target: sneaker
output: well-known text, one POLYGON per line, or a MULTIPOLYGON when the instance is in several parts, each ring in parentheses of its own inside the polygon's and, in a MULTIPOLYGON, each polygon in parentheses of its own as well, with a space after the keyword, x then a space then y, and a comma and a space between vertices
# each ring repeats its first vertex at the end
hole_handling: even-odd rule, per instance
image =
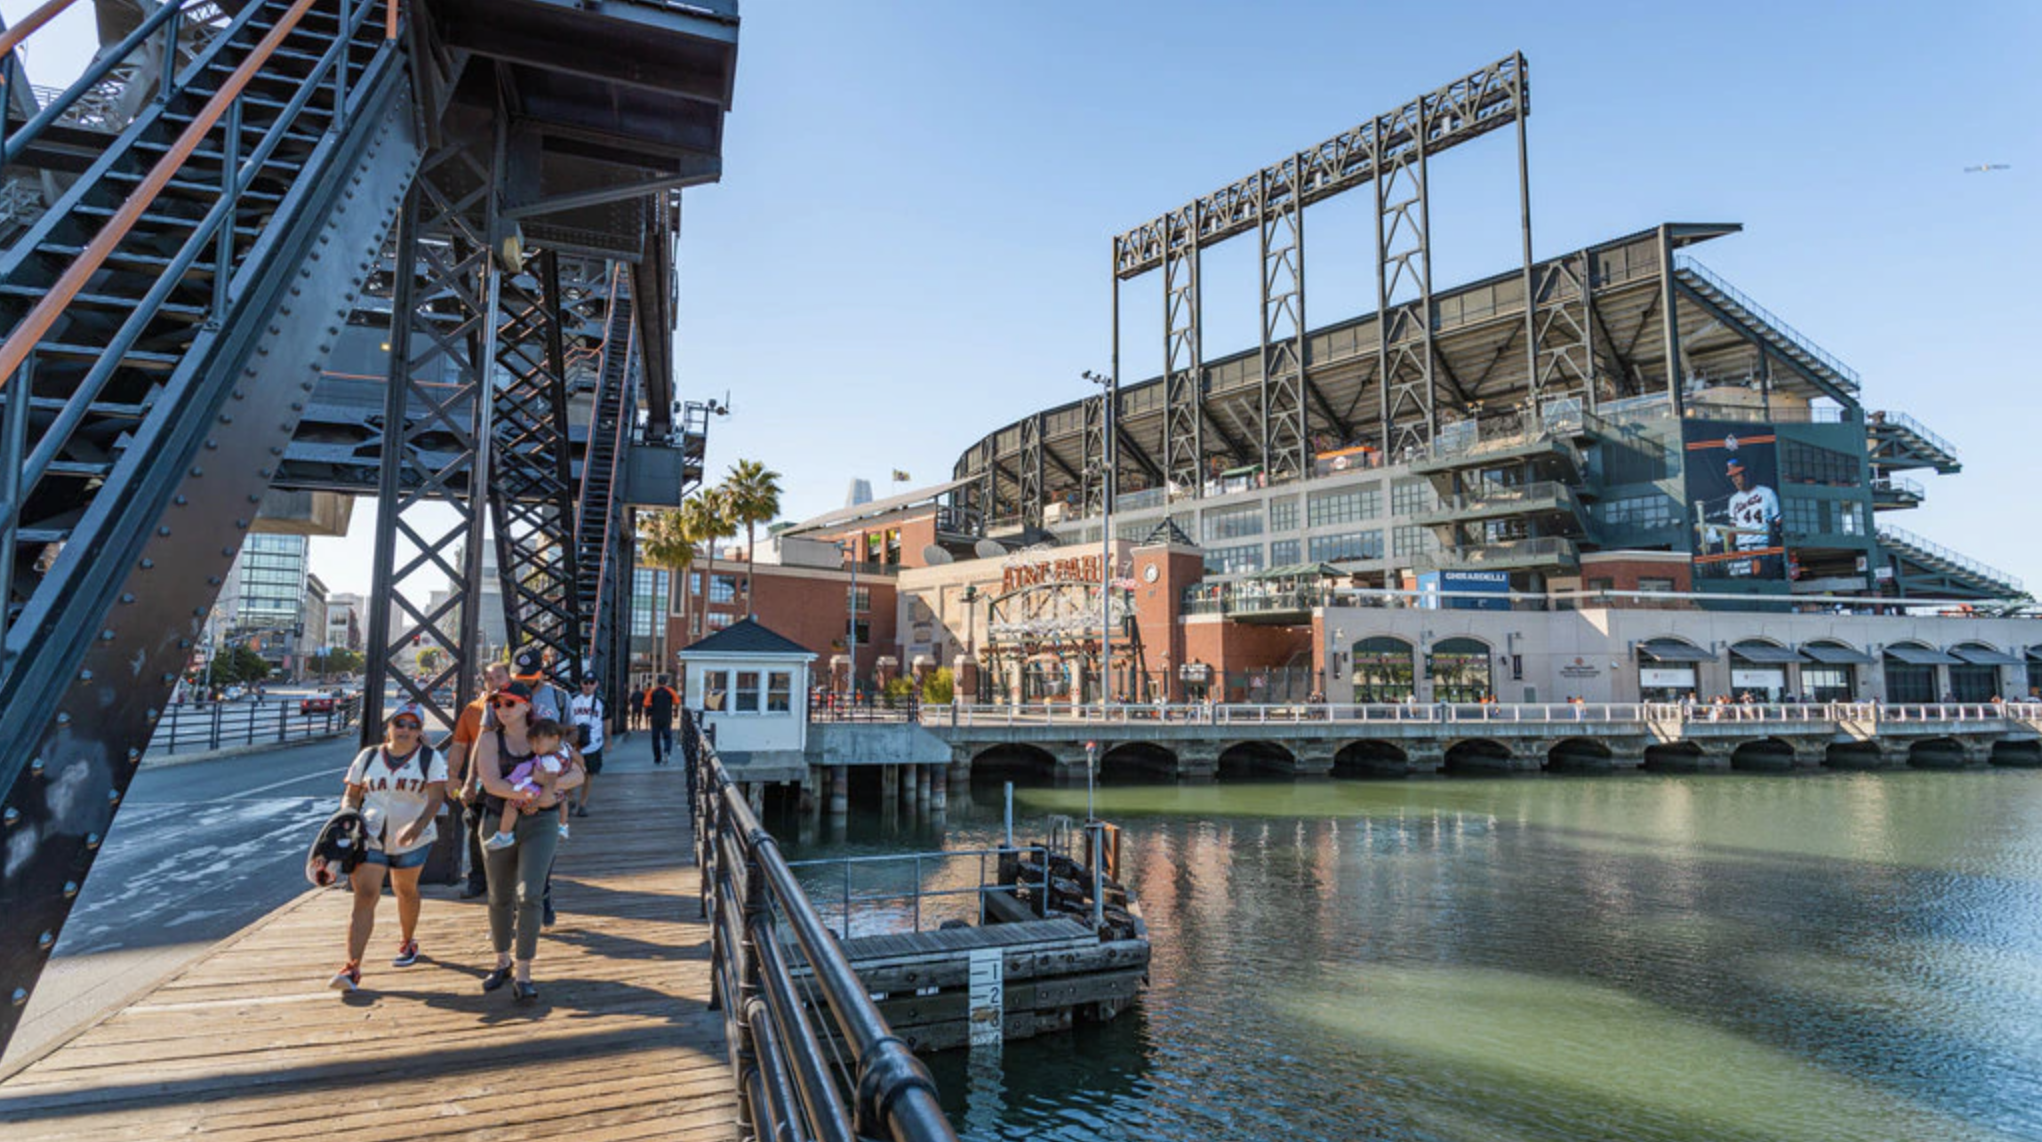
POLYGON ((361 975, 359 965, 351 962, 347 964, 333 976, 329 984, 330 988, 347 993, 358 991, 361 975))
POLYGON ((398 968, 409 967, 416 963, 419 957, 419 951, 416 939, 405 941, 401 943, 397 954, 392 962, 392 966, 398 968))
POLYGON ((511 833, 499 832, 492 835, 483 842, 483 849, 493 851, 497 851, 514 846, 517 838, 511 833))
POLYGON ((559 823, 558 828, 559 839, 566 840, 570 838, 570 825, 564 821, 559 823))

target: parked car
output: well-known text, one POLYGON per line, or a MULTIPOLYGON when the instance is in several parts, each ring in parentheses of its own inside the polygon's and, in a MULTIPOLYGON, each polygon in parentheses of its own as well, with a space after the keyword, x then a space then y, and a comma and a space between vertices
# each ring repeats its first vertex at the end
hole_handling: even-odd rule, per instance
POLYGON ((301 700, 300 705, 300 713, 304 715, 324 714, 333 713, 337 705, 337 699, 330 695, 315 695, 301 700))

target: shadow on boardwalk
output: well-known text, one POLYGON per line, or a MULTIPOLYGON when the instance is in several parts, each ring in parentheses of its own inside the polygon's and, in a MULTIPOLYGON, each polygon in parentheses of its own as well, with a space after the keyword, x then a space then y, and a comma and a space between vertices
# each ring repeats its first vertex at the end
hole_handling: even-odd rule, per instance
POLYGON ((542 992, 537 1004, 517 1006, 506 989, 485 995, 478 982, 492 962, 483 903, 455 901, 451 889, 429 889, 419 929, 422 960, 407 970, 387 966, 398 940, 394 904, 385 897, 359 994, 339 995, 325 984, 342 957, 348 900, 341 892, 309 893, 228 941, 187 970, 0 1084, 0 1132, 11 1142, 151 1138, 197 1133, 235 1140, 320 1139, 352 1133, 384 1138, 720 1139, 737 1137, 736 1107, 719 1014, 709 1011, 708 930, 698 917, 680 771, 604 775, 606 811, 575 822, 574 838, 563 847, 554 884, 560 922, 542 938, 534 974, 542 992))

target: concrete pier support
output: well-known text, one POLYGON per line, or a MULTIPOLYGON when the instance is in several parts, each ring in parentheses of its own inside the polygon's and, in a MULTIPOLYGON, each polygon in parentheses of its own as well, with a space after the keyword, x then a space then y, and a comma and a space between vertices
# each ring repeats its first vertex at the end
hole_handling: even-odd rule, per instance
POLYGON ((1300 778, 1330 778, 1334 762, 1335 751, 1331 744, 1315 743, 1311 745, 1300 745, 1295 751, 1295 775, 1300 778))
POLYGON ((1200 783, 1213 781, 1217 773, 1220 748, 1218 743, 1204 742, 1185 742, 1177 748, 1178 775, 1183 782, 1200 783))
POLYGON ((846 815, 848 811, 848 766, 830 766, 830 788, 828 805, 830 814, 834 817, 846 815))
POLYGON ((888 807, 897 807, 899 796, 899 786, 902 766, 886 765, 881 767, 881 804, 888 807))
POLYGON ((915 806, 917 810, 926 812, 931 806, 931 776, 933 767, 927 766, 913 766, 915 790, 915 806))
POLYGON ((947 812, 948 802, 948 774, 945 768, 938 766, 923 766, 922 769, 930 775, 930 797, 929 806, 932 813, 940 814, 947 812))

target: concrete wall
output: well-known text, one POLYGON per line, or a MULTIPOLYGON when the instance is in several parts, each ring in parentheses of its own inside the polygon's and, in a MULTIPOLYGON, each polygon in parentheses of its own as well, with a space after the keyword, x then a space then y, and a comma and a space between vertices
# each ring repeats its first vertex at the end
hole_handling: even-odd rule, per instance
MULTIPOLYGON (((1418 652, 1418 700, 1433 700, 1422 657, 1425 649, 1447 637, 1473 637, 1490 645, 1497 697, 1503 701, 1559 702, 1577 696, 1591 702, 1628 702, 1640 700, 1638 644, 1654 638, 1680 638, 1715 656, 1696 668, 1699 696, 1736 693, 1728 647, 1752 638, 1792 647, 1819 640, 1839 642, 1879 659, 1885 646, 1912 641, 1943 650, 1960 643, 1983 644, 2021 659, 2027 646, 2042 644, 2042 623, 2032 619, 1886 616, 1612 609, 1547 612, 1494 612, 1393 608, 1331 608, 1322 612, 1315 626, 1321 664, 1337 640, 1342 649, 1370 636, 1389 635, 1411 642, 1418 652), (1511 678, 1511 656, 1522 657, 1523 678, 1511 678)), ((1855 667, 1860 700, 1886 701, 1883 669, 1876 665, 1855 667)), ((2000 667, 2001 694, 2011 697, 2029 694, 2031 684, 2024 666, 2000 667)), ((1352 683, 1343 670, 1327 689, 1331 701, 1348 701, 1352 683)), ((1799 691, 1798 668, 1789 665, 1788 687, 1799 691)))

